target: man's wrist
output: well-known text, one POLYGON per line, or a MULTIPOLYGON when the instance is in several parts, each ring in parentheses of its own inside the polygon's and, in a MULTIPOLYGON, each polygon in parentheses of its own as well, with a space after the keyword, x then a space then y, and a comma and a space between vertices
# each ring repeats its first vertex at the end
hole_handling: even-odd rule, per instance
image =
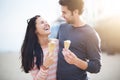
POLYGON ((75 58, 74 66, 75 64, 77 67, 79 60, 79 58, 75 58))

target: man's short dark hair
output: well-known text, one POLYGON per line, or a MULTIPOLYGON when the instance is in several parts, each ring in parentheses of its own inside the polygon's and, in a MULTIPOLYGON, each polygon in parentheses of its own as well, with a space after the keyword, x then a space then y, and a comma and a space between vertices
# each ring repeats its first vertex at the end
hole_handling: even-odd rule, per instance
POLYGON ((79 11, 79 15, 82 14, 83 10, 84 3, 83 0, 59 0, 59 4, 62 6, 67 6, 68 9, 72 12, 76 9, 80 10, 79 11))

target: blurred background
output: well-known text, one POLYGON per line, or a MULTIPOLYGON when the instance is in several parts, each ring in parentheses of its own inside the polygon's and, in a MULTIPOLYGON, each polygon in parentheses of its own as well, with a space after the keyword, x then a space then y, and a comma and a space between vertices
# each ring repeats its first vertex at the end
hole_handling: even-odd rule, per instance
MULTIPOLYGON (((30 74, 25 74, 20 68, 21 63, 20 62, 20 50, 24 37, 27 25, 27 19, 28 19, 38 14, 39 14, 48 21, 51 26, 52 26, 57 19, 61 16, 61 12, 60 7, 58 3, 58 0, 1 0, 0 3, 0 80, 32 80, 32 78, 30 74)), ((102 45, 101 44, 102 52, 104 53, 101 54, 102 60, 102 65, 101 72, 97 74, 92 74, 88 73, 91 80, 120 80, 119 72, 120 72, 120 46, 120 1, 118 0, 84 0, 85 4, 84 12, 83 13, 82 17, 84 21, 94 27, 100 36, 102 45)))

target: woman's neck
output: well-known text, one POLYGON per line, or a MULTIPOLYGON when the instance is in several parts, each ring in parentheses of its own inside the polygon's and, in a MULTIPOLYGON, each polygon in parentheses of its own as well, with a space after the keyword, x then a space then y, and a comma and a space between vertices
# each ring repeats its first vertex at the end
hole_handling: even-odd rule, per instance
POLYGON ((42 48, 43 49, 47 48, 48 46, 49 39, 48 36, 38 36, 38 41, 42 48))

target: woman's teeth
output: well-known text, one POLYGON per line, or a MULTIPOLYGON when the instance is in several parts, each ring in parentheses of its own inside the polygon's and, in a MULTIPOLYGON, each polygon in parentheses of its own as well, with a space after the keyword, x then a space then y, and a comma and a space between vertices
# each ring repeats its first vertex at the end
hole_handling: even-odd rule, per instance
POLYGON ((46 29, 44 30, 48 30, 50 29, 46 29))

